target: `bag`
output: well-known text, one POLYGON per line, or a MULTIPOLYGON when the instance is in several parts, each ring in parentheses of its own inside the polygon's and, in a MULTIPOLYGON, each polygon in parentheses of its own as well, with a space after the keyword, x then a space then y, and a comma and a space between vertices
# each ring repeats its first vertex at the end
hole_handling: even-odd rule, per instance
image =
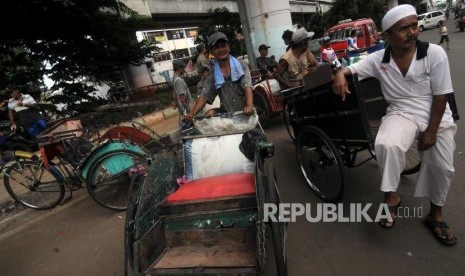
POLYGON ((267 139, 265 135, 261 132, 256 130, 249 130, 243 134, 241 143, 239 144, 239 148, 242 153, 251 161, 254 161, 256 148, 259 142, 263 141, 267 141, 267 139))

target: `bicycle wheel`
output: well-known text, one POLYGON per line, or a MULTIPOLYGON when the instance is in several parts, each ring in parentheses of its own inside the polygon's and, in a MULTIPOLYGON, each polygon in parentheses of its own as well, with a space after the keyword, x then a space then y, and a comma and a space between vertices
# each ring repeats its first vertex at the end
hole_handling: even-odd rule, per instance
POLYGON ((254 92, 253 95, 254 99, 254 103, 256 110, 257 113, 259 117, 259 120, 262 125, 266 124, 267 121, 270 117, 270 112, 268 104, 264 96, 258 92, 254 92))
POLYGON ((294 116, 294 109, 287 104, 283 107, 283 118, 287 133, 288 133, 292 141, 295 142, 295 138, 293 126, 292 127, 291 120, 292 116, 294 116))
POLYGON ((126 217, 124 233, 124 237, 125 245, 124 243, 125 253, 125 275, 134 270, 134 249, 133 251, 135 236, 135 222, 140 199, 139 196, 139 192, 145 178, 139 175, 132 178, 128 196, 128 203, 126 211, 126 217))
POLYGON ((416 173, 420 170, 421 163, 421 159, 420 154, 418 150, 418 140, 416 139, 413 143, 409 150, 407 151, 405 156, 406 158, 406 162, 405 167, 401 175, 408 175, 416 173))
MULTIPOLYGON (((279 276, 287 276, 287 268, 286 245, 287 227, 286 223, 277 221, 270 221, 269 225, 271 229, 273 245, 277 271, 279 276)), ((279 193, 277 187, 277 182, 276 173, 272 162, 268 165, 267 184, 267 202, 279 206, 280 202, 280 198, 279 193)))
POLYGON ((14 200, 27 207, 41 210, 50 209, 60 204, 64 197, 65 191, 64 180, 63 176, 54 166, 50 166, 50 171, 47 171, 40 162, 27 160, 25 161, 18 161, 5 169, 4 178, 4 184, 7 191, 14 200))
POLYGON ((322 199, 329 202, 334 202, 338 200, 342 197, 344 184, 343 173, 343 164, 342 159, 338 150, 333 142, 327 134, 317 127, 313 126, 305 126, 299 134, 297 138, 296 149, 297 156, 300 168, 307 183, 314 192, 322 199))
POLYGON ((132 174, 137 173, 141 173, 145 174, 149 166, 147 160, 147 156, 144 154, 125 149, 121 149, 108 152, 99 158, 95 163, 91 165, 86 178, 86 187, 91 197, 101 206, 114 210, 126 210, 132 174))

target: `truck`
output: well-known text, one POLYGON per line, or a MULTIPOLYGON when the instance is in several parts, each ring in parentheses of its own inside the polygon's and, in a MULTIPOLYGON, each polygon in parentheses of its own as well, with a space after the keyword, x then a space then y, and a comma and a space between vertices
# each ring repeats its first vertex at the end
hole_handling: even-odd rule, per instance
MULTIPOLYGON (((338 24, 330 28, 326 31, 325 36, 329 36, 331 39, 331 46, 336 53, 338 59, 347 58, 349 53, 348 46, 348 41, 347 41, 350 36, 351 31, 355 29, 357 32, 357 46, 361 51, 366 50, 379 46, 379 40, 380 40, 377 28, 375 22, 370 18, 362 18, 355 20, 349 19, 343 20, 338 22, 338 24)), ((320 53, 322 49, 320 46, 320 53)))

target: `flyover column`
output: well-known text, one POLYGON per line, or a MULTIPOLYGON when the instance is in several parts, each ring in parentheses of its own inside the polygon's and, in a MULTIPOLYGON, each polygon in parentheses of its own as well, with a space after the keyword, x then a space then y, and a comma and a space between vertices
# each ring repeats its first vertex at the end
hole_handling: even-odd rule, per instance
POLYGON ((274 55, 277 61, 284 54, 286 47, 282 39, 283 32, 288 29, 292 29, 292 22, 289 1, 283 0, 279 1, 271 0, 257 0, 253 1, 241 0, 237 0, 240 18, 243 29, 245 42, 249 60, 249 64, 252 69, 256 69, 255 58, 259 56, 258 45, 265 44, 272 47, 269 50, 269 56, 274 55))

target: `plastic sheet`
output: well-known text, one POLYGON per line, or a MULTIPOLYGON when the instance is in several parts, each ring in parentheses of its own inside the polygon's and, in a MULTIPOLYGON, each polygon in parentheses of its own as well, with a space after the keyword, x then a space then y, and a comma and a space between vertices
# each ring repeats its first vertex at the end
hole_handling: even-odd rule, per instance
POLYGON ((219 135, 237 132, 245 132, 255 128, 258 122, 258 116, 256 112, 250 116, 246 116, 239 112, 240 113, 228 114, 223 114, 219 116, 206 118, 199 120, 195 120, 194 124, 198 131, 202 134, 208 134, 219 135))
POLYGON ((190 139, 184 140, 184 153, 185 173, 188 181, 207 177, 230 174, 243 173, 254 173, 255 170, 254 163, 247 159, 239 149, 239 145, 242 140, 242 134, 234 134, 215 137, 207 137, 190 139))

